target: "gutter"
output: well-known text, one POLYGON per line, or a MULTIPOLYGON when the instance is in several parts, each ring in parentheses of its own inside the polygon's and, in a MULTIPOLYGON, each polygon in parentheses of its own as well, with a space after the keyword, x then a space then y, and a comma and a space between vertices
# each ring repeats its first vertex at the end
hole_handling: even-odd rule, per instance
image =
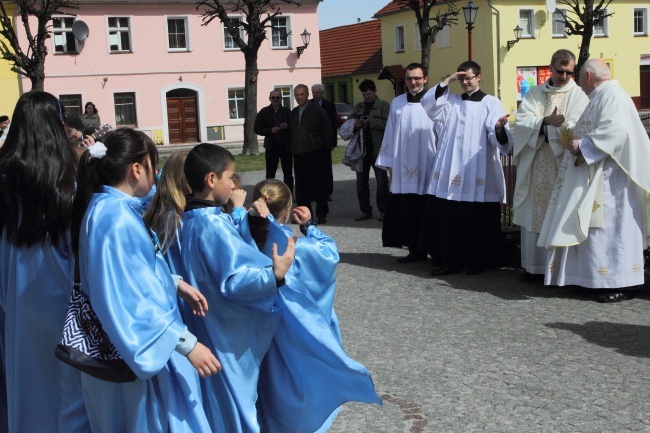
POLYGON ((501 48, 500 41, 500 14, 499 10, 495 8, 492 4, 492 0, 488 0, 487 2, 490 8, 496 12, 496 20, 497 42, 497 86, 497 98, 501 101, 501 63, 500 52, 501 48))

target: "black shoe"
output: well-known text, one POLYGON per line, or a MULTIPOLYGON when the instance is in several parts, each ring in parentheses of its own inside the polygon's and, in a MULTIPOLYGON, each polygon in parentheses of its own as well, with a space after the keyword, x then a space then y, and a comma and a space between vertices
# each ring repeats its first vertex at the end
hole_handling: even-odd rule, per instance
POLYGON ((482 273, 486 270, 485 267, 471 266, 465 270, 465 274, 468 275, 477 275, 482 273))
POLYGON ((327 201, 329 202, 333 201, 332 197, 330 196, 328 196, 327 201))
POLYGON ((323 217, 318 217, 317 220, 317 224, 325 224, 327 223, 327 219, 324 215, 323 217))
POLYGON ((597 301, 603 303, 615 303, 631 299, 634 297, 622 292, 609 292, 607 293, 602 293, 597 296, 597 301))
POLYGON ((415 262, 424 261, 428 260, 426 255, 409 253, 407 256, 400 258, 396 259, 398 263, 408 263, 415 262))
POLYGON ((432 276, 444 276, 452 274, 457 274, 462 272, 462 268, 457 268, 445 266, 437 266, 432 269, 429 274, 432 276))
POLYGON ((367 220, 372 219, 372 213, 362 213, 355 217, 355 221, 359 221, 358 222, 367 220))

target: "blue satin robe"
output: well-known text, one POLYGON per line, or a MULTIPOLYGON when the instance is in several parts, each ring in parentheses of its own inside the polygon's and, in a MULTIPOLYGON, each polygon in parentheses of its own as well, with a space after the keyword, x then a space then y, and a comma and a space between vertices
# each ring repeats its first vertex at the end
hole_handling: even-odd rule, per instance
MULTIPOLYGON (((369 374, 363 365, 350 358, 342 347, 337 319, 333 309, 333 301, 335 289, 335 269, 339 261, 338 249, 334 241, 314 225, 307 229, 307 236, 297 239, 294 263, 285 277, 286 284, 279 288, 275 303, 283 313, 271 345, 262 364, 258 388, 259 394, 260 420, 265 432, 274 433, 309 433, 327 430, 334 419, 338 407, 347 401, 356 401, 381 404, 369 374)), ((278 243, 278 251, 283 252, 287 237, 293 236, 290 227, 280 225, 269 216, 270 228, 266 244, 263 250, 270 254, 270 245, 278 243)), ((250 232, 245 222, 241 228, 243 236, 248 239, 250 232)))
POLYGON ((82 386, 88 414, 93 432, 161 432, 211 432, 203 410, 198 374, 186 358, 175 351, 180 338, 186 330, 177 307, 175 289, 169 269, 161 253, 157 253, 140 215, 132 206, 133 198, 114 188, 104 186, 102 192, 93 195, 82 223, 80 235, 80 269, 82 289, 87 295, 105 331, 122 357, 138 377, 134 382, 118 384, 100 380, 88 375, 82 375, 82 386))
POLYGON ((256 408, 259 367, 273 337, 279 318, 279 312, 273 307, 277 284, 272 269, 272 261, 258 251, 254 245, 243 241, 231 216, 222 212, 220 208, 210 207, 185 212, 183 228, 181 234, 181 247, 186 281, 199 289, 206 298, 209 306, 206 317, 197 317, 185 310, 188 326, 201 342, 214 351, 223 368, 221 372, 201 382, 206 414, 214 433, 260 432, 256 408))
POLYGON ((45 243, 26 248, 17 248, 8 243, 4 234, 0 240, 0 362, 4 379, 0 378, 0 406, 0 432, 88 432, 88 424, 81 392, 81 372, 61 362, 53 354, 62 336, 63 325, 68 307, 73 278, 74 264, 68 237, 56 245, 45 243))

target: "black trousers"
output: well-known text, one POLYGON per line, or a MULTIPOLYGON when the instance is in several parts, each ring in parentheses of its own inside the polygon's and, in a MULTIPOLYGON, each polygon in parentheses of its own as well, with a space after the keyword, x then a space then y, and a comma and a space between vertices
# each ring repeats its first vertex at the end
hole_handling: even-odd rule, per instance
POLYGON ((400 248, 404 246, 408 247, 410 253, 417 254, 426 254, 426 250, 419 250, 419 239, 423 220, 426 196, 415 194, 396 194, 390 193, 382 229, 382 242, 384 247, 395 247, 400 248))
POLYGON ((327 197, 324 185, 323 172, 323 158, 321 150, 308 153, 296 154, 293 156, 294 160, 295 184, 296 192, 296 202, 298 206, 306 206, 311 211, 311 203, 316 200, 316 216, 321 218, 327 216, 329 209, 327 201, 327 197))
POLYGON ((386 171, 374 165, 375 155, 371 153, 364 156, 362 172, 356 172, 356 184, 358 199, 361 211, 366 214, 372 214, 373 208, 370 203, 370 195, 369 178, 370 168, 373 168, 377 184, 376 191, 376 201, 378 209, 380 213, 385 213, 388 203, 389 190, 388 175, 386 171))
POLYGON ((272 143, 272 145, 265 149, 266 175, 266 179, 275 178, 276 173, 279 163, 281 163, 283 174, 283 181, 293 193, 294 182, 293 171, 293 160, 291 152, 284 143, 272 143))
POLYGON ((322 151, 323 165, 322 163, 323 175, 323 186, 325 191, 326 197, 330 197, 333 193, 333 178, 332 155, 332 150, 330 146, 324 145, 322 151))

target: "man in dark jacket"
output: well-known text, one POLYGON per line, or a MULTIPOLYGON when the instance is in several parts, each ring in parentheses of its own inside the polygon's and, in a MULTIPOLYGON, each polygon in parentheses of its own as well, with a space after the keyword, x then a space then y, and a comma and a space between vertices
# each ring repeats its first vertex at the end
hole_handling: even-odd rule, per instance
POLYGON ((312 89, 313 99, 310 101, 319 105, 326 113, 334 132, 331 138, 331 142, 329 146, 324 146, 323 151, 323 156, 324 162, 323 166, 324 172, 324 186, 329 200, 333 192, 333 182, 332 159, 331 151, 337 146, 337 140, 338 118, 335 104, 334 103, 323 98, 324 88, 322 84, 313 84, 312 89))
POLYGON ((294 90, 294 96, 298 106, 293 109, 290 119, 291 143, 291 149, 294 159, 294 163, 296 187, 296 201, 298 206, 306 206, 311 210, 311 202, 316 201, 316 213, 318 225, 328 222, 326 218, 329 211, 327 200, 327 192, 323 174, 324 172, 323 149, 331 146, 334 133, 330 122, 324 110, 317 104, 309 103, 309 88, 303 84, 298 84, 294 90))
POLYGON ((264 136, 265 159, 266 165, 266 179, 274 178, 280 161, 283 173, 283 180, 293 193, 294 180, 292 156, 290 148, 290 135, 288 127, 289 118, 291 113, 290 109, 281 105, 282 97, 280 91, 274 90, 269 94, 270 105, 260 110, 256 117, 254 125, 254 130, 256 134, 264 136))

